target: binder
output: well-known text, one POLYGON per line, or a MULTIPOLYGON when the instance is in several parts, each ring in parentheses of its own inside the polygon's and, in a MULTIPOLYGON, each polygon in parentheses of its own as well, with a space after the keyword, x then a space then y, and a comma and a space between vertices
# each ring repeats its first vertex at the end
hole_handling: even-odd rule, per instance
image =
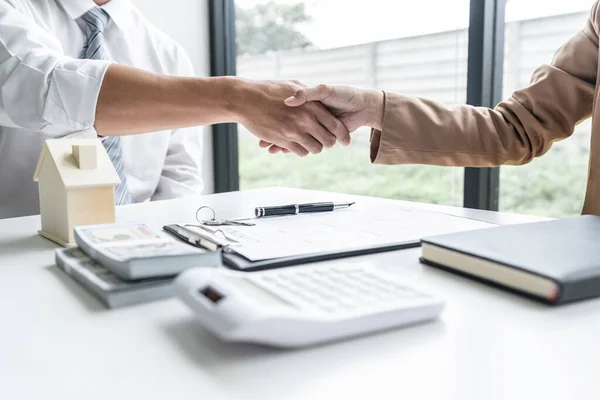
POLYGON ((218 244, 206 237, 200 235, 187 229, 183 226, 176 224, 162 226, 164 230, 187 243, 192 245, 221 251, 223 266, 236 270, 251 272, 293 266, 303 264, 344 258, 411 248, 420 247, 420 240, 413 240, 378 246, 372 246, 350 249, 339 252, 331 252, 311 253, 299 256, 269 259, 256 261, 252 261, 239 254, 236 253, 234 248, 229 247, 218 244))

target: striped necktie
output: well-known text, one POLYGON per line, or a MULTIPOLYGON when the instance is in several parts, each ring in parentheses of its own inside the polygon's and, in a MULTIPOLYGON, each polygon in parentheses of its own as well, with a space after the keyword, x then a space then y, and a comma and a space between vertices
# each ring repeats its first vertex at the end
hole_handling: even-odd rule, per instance
MULTIPOLYGON (((110 20, 109 16, 102 8, 95 7, 86 12, 83 16, 80 17, 87 27, 87 35, 82 54, 80 58, 85 59, 93 59, 100 60, 107 59, 104 43, 103 33, 110 20)), ((105 138, 102 142, 112 163, 116 170, 121 181, 115 188, 115 205, 130 204, 132 200, 128 189, 126 177, 124 171, 123 157, 121 146, 121 139, 118 135, 105 138)))

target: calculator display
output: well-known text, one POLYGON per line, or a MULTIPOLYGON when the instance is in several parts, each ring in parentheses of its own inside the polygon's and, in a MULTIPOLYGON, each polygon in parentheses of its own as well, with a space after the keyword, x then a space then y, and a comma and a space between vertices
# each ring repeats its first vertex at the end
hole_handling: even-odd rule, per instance
POLYGON ((205 288, 200 289, 200 293, 205 296, 205 297, 211 301, 216 304, 224 298, 224 296, 216 290, 210 286, 203 287, 205 288))

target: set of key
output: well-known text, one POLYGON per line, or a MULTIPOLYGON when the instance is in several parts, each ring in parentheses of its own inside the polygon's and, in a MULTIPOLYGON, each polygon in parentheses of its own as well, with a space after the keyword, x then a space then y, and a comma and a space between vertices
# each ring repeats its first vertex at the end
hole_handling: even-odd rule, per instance
POLYGON ((199 208, 196 212, 196 219, 201 225, 214 227, 223 226, 255 226, 255 223, 248 221, 253 218, 219 219, 216 218, 216 214, 213 208, 206 206, 204 206, 199 208), (212 214, 212 218, 202 220, 198 217, 201 210, 209 210, 212 214))

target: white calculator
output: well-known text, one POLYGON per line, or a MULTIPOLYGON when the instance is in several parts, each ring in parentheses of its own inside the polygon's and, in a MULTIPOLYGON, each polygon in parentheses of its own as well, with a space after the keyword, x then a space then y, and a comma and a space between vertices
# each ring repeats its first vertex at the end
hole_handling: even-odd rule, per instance
POLYGON ((346 266, 331 266, 299 267, 249 273, 231 271, 223 269, 193 268, 182 273, 175 281, 176 293, 197 315, 202 326, 224 341, 255 343, 277 347, 302 347, 434 319, 441 313, 444 303, 441 299, 416 287, 405 278, 384 272, 370 265, 346 266))

